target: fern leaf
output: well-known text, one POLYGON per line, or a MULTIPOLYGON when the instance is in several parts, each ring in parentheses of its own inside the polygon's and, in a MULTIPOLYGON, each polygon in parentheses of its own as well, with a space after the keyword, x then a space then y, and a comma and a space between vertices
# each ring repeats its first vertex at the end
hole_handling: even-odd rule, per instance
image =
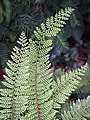
POLYGON ((64 10, 61 10, 57 15, 56 13, 55 17, 52 16, 49 20, 49 17, 46 21, 46 24, 41 23, 41 28, 36 27, 36 31, 35 29, 34 33, 37 39, 35 43, 36 43, 36 46, 32 44, 31 43, 30 50, 31 48, 30 55, 30 69, 30 79, 31 81, 29 85, 30 85, 30 88, 31 92, 29 98, 29 112, 31 115, 31 119, 44 120, 50 120, 54 118, 55 113, 53 109, 53 100, 49 98, 52 96, 53 89, 51 89, 52 83, 52 74, 49 74, 48 68, 50 67, 49 59, 49 55, 48 54, 51 49, 52 41, 51 39, 47 38, 48 37, 56 36, 57 34, 61 29, 60 29, 65 23, 64 21, 68 19, 73 10, 72 8, 66 8, 64 12, 64 10), (33 71, 35 71, 36 72, 32 74, 33 71))
POLYGON ((80 101, 79 99, 75 104, 74 102, 72 106, 70 106, 70 110, 65 110, 63 114, 62 115, 62 120, 73 120, 71 119, 76 120, 89 120, 90 118, 90 97, 88 97, 88 98, 80 101))
POLYGON ((48 52, 51 48, 52 41, 51 40, 47 40, 45 43, 44 41, 42 45, 37 47, 36 45, 35 47, 35 43, 30 40, 30 54, 29 58, 30 62, 30 69, 29 74, 30 72, 30 78, 29 83, 28 83, 30 87, 29 88, 30 93, 29 94, 29 101, 28 110, 29 112, 27 116, 29 116, 28 119, 35 120, 35 119, 39 120, 43 119, 41 120, 52 120, 50 119, 54 118, 55 113, 53 109, 53 100, 49 100, 50 96, 51 97, 53 89, 50 88, 50 87, 52 83, 52 74, 49 74, 48 68, 50 64, 50 63, 47 62, 49 58, 48 52))
POLYGON ((79 93, 90 93, 90 74, 89 69, 88 72, 87 70, 85 74, 82 78, 82 82, 81 80, 80 84, 78 88, 75 92, 78 94, 79 93))
POLYGON ((84 75, 87 69, 87 64, 81 68, 79 68, 76 70, 72 72, 64 74, 61 76, 61 79, 54 80, 53 83, 54 92, 52 97, 54 100, 55 105, 53 106, 56 108, 60 107, 60 104, 65 103, 66 99, 68 99, 68 98, 72 92, 76 90, 78 85, 79 85, 79 83, 81 80, 81 76, 85 76, 84 75))
POLYGON ((25 91, 27 88, 28 81, 27 80, 29 76, 28 73, 28 49, 27 45, 28 43, 24 33, 22 31, 22 33, 19 39, 18 43, 19 43, 21 47, 20 49, 16 47, 14 47, 12 54, 12 61, 9 60, 7 63, 9 68, 6 69, 6 71, 7 75, 3 76, 5 77, 5 81, 1 82, 7 87, 4 89, 0 89, 0 95, 1 93, 0 102, 0 119, 3 120, 17 120, 19 119, 21 114, 25 111, 27 107, 28 97, 25 93, 25 91))
POLYGON ((29 113, 31 117, 31 119, 44 120, 52 120, 54 118, 55 112, 53 108, 53 101, 54 100, 50 99, 52 95, 53 91, 53 89, 51 89, 53 79, 52 78, 52 74, 49 74, 48 68, 50 67, 49 58, 49 54, 48 54, 51 49, 52 41, 49 37, 56 36, 57 34, 61 29, 60 29, 65 23, 64 21, 68 19, 73 10, 72 8, 66 8, 65 10, 61 10, 58 14, 55 15, 55 17, 48 18, 46 21, 46 24, 41 23, 41 28, 36 27, 36 31, 35 29, 34 33, 37 39, 35 42, 36 46, 31 42, 32 44, 30 46, 31 51, 30 52, 30 80, 31 82, 29 84, 31 92, 29 96, 29 113))

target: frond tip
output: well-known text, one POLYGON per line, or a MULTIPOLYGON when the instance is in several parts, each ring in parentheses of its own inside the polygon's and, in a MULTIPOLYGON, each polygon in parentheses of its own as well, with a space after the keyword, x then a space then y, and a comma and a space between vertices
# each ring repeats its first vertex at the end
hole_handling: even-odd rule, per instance
POLYGON ((63 28, 66 23, 65 21, 68 20, 71 14, 74 10, 73 8, 69 7, 67 8, 63 9, 65 10, 61 9, 62 10, 57 13, 56 14, 54 17, 52 15, 49 19, 48 17, 45 24, 43 23, 41 24, 41 28, 36 27, 36 31, 35 29, 34 33, 38 40, 44 40, 46 36, 47 37, 53 37, 57 35, 61 30, 62 26, 63 28))

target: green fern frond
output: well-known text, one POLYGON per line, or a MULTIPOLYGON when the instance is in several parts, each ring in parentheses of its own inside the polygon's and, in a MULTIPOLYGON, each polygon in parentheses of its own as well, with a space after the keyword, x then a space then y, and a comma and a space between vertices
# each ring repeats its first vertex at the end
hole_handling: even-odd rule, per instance
POLYGON ((61 79, 56 79, 58 80, 53 81, 53 84, 54 92, 52 97, 54 100, 55 105, 54 106, 55 108, 59 108, 60 106, 60 104, 65 103, 66 99, 68 99, 68 98, 71 94, 72 92, 76 90, 81 80, 82 80, 81 77, 84 76, 85 73, 87 69, 87 63, 86 65, 80 68, 79 68, 76 70, 72 72, 66 73, 61 76, 61 79))
POLYGON ((76 94, 81 93, 89 93, 90 91, 90 71, 88 69, 85 74, 82 78, 82 80, 79 85, 78 89, 74 92, 78 93, 76 94))
POLYGON ((83 81, 81 81, 80 87, 83 87, 81 86, 86 85, 90 84, 90 71, 88 69, 89 69, 89 65, 88 68, 86 72, 84 76, 82 77, 83 81))
POLYGON ((54 118, 55 113, 53 109, 53 100, 49 100, 50 96, 51 97, 53 89, 50 88, 50 87, 52 83, 52 74, 49 74, 48 67, 49 69, 50 63, 48 61, 49 57, 48 53, 51 49, 51 47, 52 41, 50 40, 45 41, 47 42, 43 42, 44 44, 40 46, 36 47, 34 41, 33 43, 30 39, 31 43, 30 41, 30 54, 29 58, 30 62, 30 70, 29 72, 30 76, 28 86, 29 84, 29 89, 27 89, 31 92, 29 93, 28 106, 28 119, 35 120, 47 120, 45 119, 50 120, 53 118, 54 118))
POLYGON ((51 17, 49 20, 49 17, 46 21, 46 24, 41 23, 41 28, 36 27, 36 31, 34 31, 34 33, 37 39, 36 42, 36 46, 32 44, 31 43, 30 50, 31 48, 30 57, 30 68, 33 68, 29 71, 30 73, 30 80, 31 82, 29 83, 31 94, 30 92, 29 101, 29 114, 31 114, 31 119, 46 120, 50 120, 54 118, 55 113, 53 109, 53 101, 54 100, 50 99, 52 95, 53 91, 53 89, 51 89, 53 79, 52 78, 52 74, 49 74, 48 68, 50 67, 49 58, 49 54, 48 54, 51 49, 52 41, 51 39, 47 38, 48 37, 56 36, 57 34, 61 29, 60 29, 65 23, 64 21, 68 19, 73 10, 72 8, 67 8, 63 11, 62 9, 57 15, 56 13, 55 17, 51 17))
MULTIPOLYGON (((64 113, 62 115, 62 120, 73 120, 71 119, 76 120, 89 120, 90 118, 90 97, 88 97, 88 98, 80 101, 79 99, 76 103, 72 103, 74 104, 70 106, 70 110, 64 110, 64 113)), ((68 108, 68 107, 67 106, 67 108, 68 108)))
POLYGON ((3 77, 5 77, 5 81, 1 82, 7 87, 4 89, 0 89, 0 95, 1 93, 0 102, 0 120, 17 120, 19 119, 21 114, 25 111, 27 107, 28 97, 25 93, 25 89, 26 91, 28 86, 27 87, 28 82, 27 80, 29 76, 28 71, 28 65, 29 67, 28 60, 28 46, 27 48, 28 43, 24 33, 22 31, 22 33, 19 39, 18 43, 20 44, 21 48, 15 47, 13 49, 12 56, 11 54, 12 61, 9 60, 7 63, 7 64, 9 68, 6 68, 6 73, 8 74, 3 77))

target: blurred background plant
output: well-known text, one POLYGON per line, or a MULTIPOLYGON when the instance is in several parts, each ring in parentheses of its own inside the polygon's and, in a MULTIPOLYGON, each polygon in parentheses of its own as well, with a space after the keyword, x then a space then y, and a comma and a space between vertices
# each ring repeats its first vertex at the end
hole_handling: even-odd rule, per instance
POLYGON ((45 21, 47 17, 49 17, 57 12, 62 8, 64 8, 70 6, 74 8, 75 8, 75 10, 72 14, 69 21, 68 20, 67 24, 62 31, 57 37, 53 38, 52 37, 53 43, 52 50, 50 53, 50 62, 51 60, 53 70, 55 70, 60 67, 60 68, 64 68, 65 71, 68 71, 74 69, 81 66, 87 62, 89 62, 90 64, 90 0, 12 0, 0 0, 0 67, 2 74, 3 72, 2 68, 4 68, 6 64, 5 63, 9 58, 10 60, 10 53, 13 47, 16 43, 17 38, 19 34, 23 31, 26 33, 28 38, 32 37, 33 41, 35 38, 33 34, 33 30, 43 22, 45 21))

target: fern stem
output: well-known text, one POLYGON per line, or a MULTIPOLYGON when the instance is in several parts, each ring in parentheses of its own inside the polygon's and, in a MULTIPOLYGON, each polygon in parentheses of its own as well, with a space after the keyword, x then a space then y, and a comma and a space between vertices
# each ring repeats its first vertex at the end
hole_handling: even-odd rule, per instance
POLYGON ((13 92, 12 101, 12 120, 14 120, 14 94, 13 92))
POLYGON ((36 99, 36 104, 38 117, 38 120, 40 120, 40 111, 38 101, 38 85, 37 87, 38 81, 38 47, 36 50, 36 64, 35 77, 35 84, 36 88, 35 86, 36 99))
MULTIPOLYGON (((14 120, 14 102, 15 90, 13 91, 12 100, 12 120, 14 120)), ((14 82, 14 88, 15 86, 15 80, 14 82)))

